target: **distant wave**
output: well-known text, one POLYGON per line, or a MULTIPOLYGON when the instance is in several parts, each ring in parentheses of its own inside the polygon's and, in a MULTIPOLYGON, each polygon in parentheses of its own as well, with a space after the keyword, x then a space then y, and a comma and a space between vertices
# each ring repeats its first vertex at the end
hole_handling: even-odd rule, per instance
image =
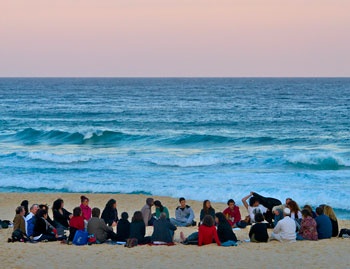
POLYGON ((350 161, 342 158, 341 157, 330 154, 320 153, 322 154, 300 154, 289 157, 287 157, 287 164, 294 166, 297 168, 306 168, 318 170, 337 170, 346 168, 350 168, 350 161))

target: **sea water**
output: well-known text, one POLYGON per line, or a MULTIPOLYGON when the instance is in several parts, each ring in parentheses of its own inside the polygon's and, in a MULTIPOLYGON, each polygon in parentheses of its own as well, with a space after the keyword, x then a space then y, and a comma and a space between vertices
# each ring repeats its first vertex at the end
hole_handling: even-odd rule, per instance
POLYGON ((344 218, 350 218, 350 78, 0 78, 0 192, 68 192, 137 193, 178 197, 183 196, 190 199, 226 202, 231 197, 238 202, 251 191, 283 201, 290 196, 302 206, 307 203, 311 205, 330 204, 344 218))

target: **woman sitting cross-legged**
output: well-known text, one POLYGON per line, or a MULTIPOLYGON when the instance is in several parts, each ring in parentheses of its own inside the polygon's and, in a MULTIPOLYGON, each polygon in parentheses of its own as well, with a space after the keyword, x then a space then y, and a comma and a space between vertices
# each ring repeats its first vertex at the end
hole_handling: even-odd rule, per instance
POLYGON ((206 215, 203 219, 203 220, 202 224, 198 227, 198 232, 193 233, 186 238, 184 236, 183 232, 180 233, 180 237, 183 244, 197 244, 200 246, 213 243, 215 242, 220 246, 221 244, 219 239, 218 236, 216 228, 214 224, 214 220, 212 216, 208 215, 206 215))
POLYGON ((315 219, 312 218, 312 213, 307 209, 303 209, 301 213, 302 215, 302 217, 301 226, 296 238, 298 240, 318 240, 317 225, 315 219))
POLYGON ((138 244, 147 244, 151 242, 151 237, 149 236, 145 236, 146 232, 146 228, 145 223, 143 219, 143 216, 141 211, 136 211, 133 216, 132 221, 130 225, 130 238, 136 238, 138 244))
POLYGON ((57 241, 58 236, 57 233, 56 229, 52 226, 51 226, 47 220, 47 218, 48 214, 46 210, 40 209, 39 209, 36 215, 36 223, 35 223, 33 236, 35 241, 57 241))

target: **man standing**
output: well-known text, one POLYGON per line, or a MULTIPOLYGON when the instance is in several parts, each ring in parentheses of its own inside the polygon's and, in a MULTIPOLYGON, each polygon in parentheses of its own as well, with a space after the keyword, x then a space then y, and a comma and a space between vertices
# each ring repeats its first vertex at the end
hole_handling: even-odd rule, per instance
POLYGON ((191 207, 187 205, 186 206, 186 202, 185 198, 181 197, 179 200, 180 206, 177 207, 175 211, 175 218, 171 218, 171 223, 177 226, 182 227, 191 226, 195 226, 196 224, 196 222, 194 220, 195 216, 193 211, 191 207))
POLYGON ((147 198, 146 201, 146 203, 141 210, 143 218, 146 227, 147 226, 153 226, 154 218, 152 216, 151 207, 153 206, 154 200, 153 198, 147 198))

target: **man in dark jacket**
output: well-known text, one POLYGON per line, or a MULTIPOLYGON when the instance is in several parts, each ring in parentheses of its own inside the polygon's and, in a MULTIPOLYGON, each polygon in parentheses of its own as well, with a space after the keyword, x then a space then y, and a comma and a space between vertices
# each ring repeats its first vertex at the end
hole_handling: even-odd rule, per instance
POLYGON ((153 223, 154 229, 151 240, 152 240, 152 242, 158 241, 168 243, 172 243, 173 241, 174 231, 178 228, 174 225, 166 218, 166 215, 163 211, 160 215, 160 218, 153 223))

